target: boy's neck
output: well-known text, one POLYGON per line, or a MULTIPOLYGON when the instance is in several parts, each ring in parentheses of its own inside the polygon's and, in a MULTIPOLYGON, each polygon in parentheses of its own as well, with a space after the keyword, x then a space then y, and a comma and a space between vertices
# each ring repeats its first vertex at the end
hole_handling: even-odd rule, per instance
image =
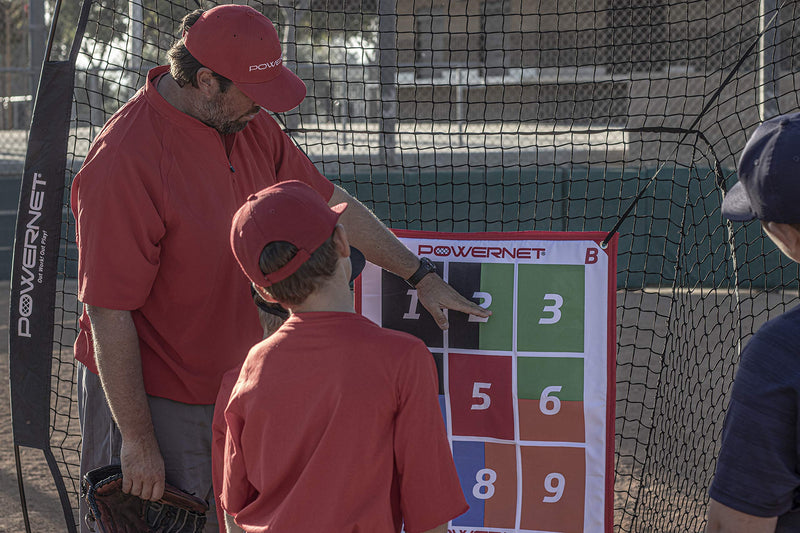
MULTIPOLYGON (((337 268, 337 271, 329 278, 322 283, 319 288, 307 297, 301 304, 289 307, 292 313, 309 312, 340 312, 355 313, 353 296, 349 286, 348 272, 342 268, 337 268)), ((346 257, 344 261, 350 261, 346 257)))

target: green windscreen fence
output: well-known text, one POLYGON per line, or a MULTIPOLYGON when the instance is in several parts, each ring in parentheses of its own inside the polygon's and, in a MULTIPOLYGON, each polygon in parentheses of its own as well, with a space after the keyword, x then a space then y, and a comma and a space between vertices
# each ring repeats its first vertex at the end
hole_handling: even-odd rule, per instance
MULTIPOLYGON (((619 242, 614 526, 617 531, 702 531, 724 414, 741 346, 761 323, 787 309, 797 298, 798 267, 780 256, 755 224, 728 226, 720 214, 721 198, 735 180, 736 161, 749 133, 765 118, 800 108, 800 8, 796 2, 605 0, 540 1, 518 0, 280 0, 246 2, 274 20, 283 44, 286 64, 305 81, 309 94, 299 108, 276 118, 322 173, 364 202, 391 228, 453 232, 538 230, 618 232, 619 242)), ((16 445, 44 448, 70 529, 77 523, 79 439, 72 346, 77 330, 75 226, 67 205, 71 183, 101 125, 143 84, 149 68, 164 63, 182 17, 193 9, 213 7, 217 2, 194 0, 90 0, 57 3, 47 67, 72 77, 71 92, 43 86, 34 113, 32 140, 20 197, 11 297, 11 363, 16 445), (67 138, 43 116, 60 95, 72 101, 62 123, 67 138), (50 370, 49 379, 27 388, 31 362, 50 370), (47 189, 37 184, 39 151, 47 157, 47 189), (31 249, 45 257, 41 272, 31 271, 31 249), (37 325, 38 343, 29 345, 23 325, 37 325), (31 224, 48 229, 46 244, 41 233, 25 235, 31 224), (31 211, 39 191, 48 199, 31 211)))

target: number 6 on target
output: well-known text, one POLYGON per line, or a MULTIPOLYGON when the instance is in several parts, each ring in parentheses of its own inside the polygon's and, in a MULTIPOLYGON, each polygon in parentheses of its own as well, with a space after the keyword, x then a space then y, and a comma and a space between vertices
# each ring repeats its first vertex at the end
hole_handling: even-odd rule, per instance
POLYGON ((543 389, 540 398, 540 411, 545 415, 555 415, 560 411, 561 405, 560 399, 552 393, 561 391, 562 387, 560 386, 548 386, 543 389))

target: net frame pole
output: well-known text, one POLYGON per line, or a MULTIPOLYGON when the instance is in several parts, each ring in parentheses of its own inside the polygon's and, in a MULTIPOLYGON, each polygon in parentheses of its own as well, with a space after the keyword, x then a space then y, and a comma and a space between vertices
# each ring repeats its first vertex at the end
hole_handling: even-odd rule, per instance
MULTIPOLYGON (((282 44, 284 52, 284 63, 287 68, 299 75, 297 55, 297 41, 298 11, 310 11, 308 0, 297 0, 285 6, 281 1, 277 1, 277 5, 282 14, 284 21, 282 32, 282 44)), ((295 109, 283 114, 281 118, 283 127, 287 132, 292 131, 297 131, 302 127, 301 114, 295 109)))
POLYGON ((758 75, 758 111, 761 122, 778 115, 778 107, 776 97, 776 88, 775 73, 777 24, 770 24, 772 17, 778 15, 779 8, 777 0, 759 0, 759 28, 758 75))
POLYGON ((31 533, 31 529, 24 487, 19 447, 16 443, 13 447, 14 453, 16 471, 21 508, 26 533, 31 533))
POLYGON ((380 143, 386 167, 399 166, 398 125, 398 112, 397 27, 397 13, 395 0, 379 0, 378 12, 379 18, 379 53, 380 75, 381 110, 379 122, 380 143))
POLYGON ((127 52, 126 62, 130 62, 129 68, 135 72, 139 72, 141 67, 141 60, 144 42, 143 39, 144 32, 143 27, 143 9, 142 0, 129 0, 128 4, 129 26, 126 46, 127 52))
MULTIPOLYGON (((27 533, 31 532, 25 496, 19 446, 42 449, 56 489, 62 509, 67 533, 74 533, 78 531, 64 481, 51 448, 49 430, 42 429, 42 422, 45 418, 36 402, 24 398, 30 387, 34 390, 43 384, 50 388, 50 371, 36 372, 47 357, 52 365, 53 322, 55 293, 55 276, 45 275, 46 281, 34 290, 32 281, 27 298, 34 299, 42 310, 34 313, 28 308, 27 323, 37 321, 37 335, 30 332, 20 335, 20 326, 14 319, 22 314, 22 293, 21 288, 27 255, 21 251, 27 240, 26 221, 18 215, 17 219, 11 277, 9 345, 9 369, 11 400, 12 434, 21 503, 27 533), (21 360, 34 360, 32 368, 19 368, 21 360)), ((61 219, 66 159, 59 161, 58 155, 67 153, 69 122, 73 95, 71 91, 59 92, 68 79, 73 86, 75 65, 88 20, 92 0, 83 0, 68 60, 64 61, 52 61, 51 54, 62 1, 56 0, 47 44, 43 57, 31 122, 28 146, 20 191, 20 206, 28 204, 34 209, 35 233, 49 231, 52 236, 61 234, 61 219), (46 98, 44 88, 58 95, 54 98, 46 98)), ((38 240, 30 246, 41 244, 42 268, 50 272, 56 272, 58 257, 38 240)))
POLYGON ((46 27, 44 17, 44 0, 33 0, 28 3, 29 7, 29 60, 31 75, 31 95, 35 100, 38 85, 41 67, 45 58, 47 38, 46 27))

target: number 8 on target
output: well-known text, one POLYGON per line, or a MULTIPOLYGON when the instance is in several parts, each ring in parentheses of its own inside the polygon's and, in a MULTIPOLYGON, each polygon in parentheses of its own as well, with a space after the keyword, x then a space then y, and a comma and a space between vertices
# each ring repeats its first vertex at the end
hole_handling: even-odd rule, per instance
POLYGON ((476 480, 477 482, 473 488, 472 492, 474 497, 481 500, 485 500, 490 498, 494 495, 495 489, 493 484, 497 479, 497 475, 495 471, 491 469, 485 468, 478 471, 476 475, 476 480))
POLYGON ((453 454, 463 490, 470 507, 469 511, 452 521, 453 526, 506 528, 513 529, 515 524, 517 493, 517 473, 516 450, 514 445, 478 442, 467 442, 453 441, 453 454))

